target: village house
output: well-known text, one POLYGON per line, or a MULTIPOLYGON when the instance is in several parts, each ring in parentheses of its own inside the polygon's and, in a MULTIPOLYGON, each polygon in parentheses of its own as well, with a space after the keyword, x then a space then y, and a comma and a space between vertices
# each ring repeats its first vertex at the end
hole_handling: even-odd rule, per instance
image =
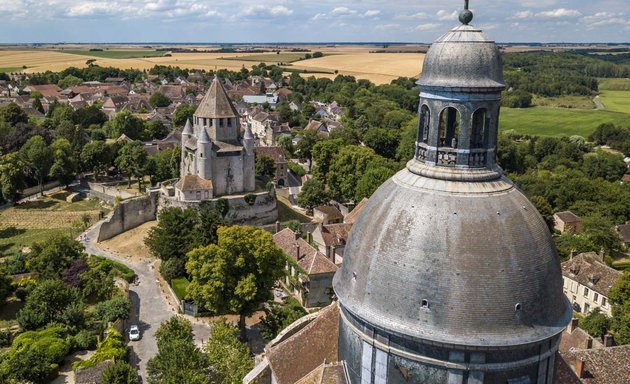
POLYGON ((352 224, 343 223, 333 224, 323 224, 319 223, 311 235, 313 241, 317 246, 320 252, 324 253, 326 257, 334 261, 338 265, 342 264, 343 260, 344 250, 347 243, 352 224))
MULTIPOLYGON (((301 238, 301 233, 292 231, 289 227, 274 234, 273 240, 276 245, 285 252, 289 258, 286 267, 288 273, 285 279, 284 283, 293 296, 306 308, 327 306, 331 303, 333 294, 332 287, 332 279, 338 268, 334 262, 301 238)), ((277 231, 280 225, 277 224, 277 231)))
POLYGON ((275 146, 273 147, 256 147, 255 150, 256 156, 265 156, 273 159, 276 169, 276 173, 274 179, 277 186, 281 188, 288 185, 288 162, 285 155, 284 150, 280 147, 275 146))
POLYGON ((623 273, 606 265, 602 260, 602 256, 593 252, 576 255, 572 255, 571 259, 562 263, 561 265, 564 283, 563 286, 564 293, 572 304, 575 311, 587 314, 595 308, 599 308, 601 312, 610 317, 612 314, 612 309, 608 298, 608 294, 610 290, 623 273))
POLYGON ((344 217, 340 210, 336 207, 331 205, 323 205, 317 207, 313 209, 313 215, 315 220, 323 224, 330 224, 343 223, 344 217))
POLYGON ((261 105, 268 104, 274 110, 279 102, 279 98, 272 93, 269 92, 264 95, 244 95, 242 100, 249 104, 254 104, 261 105))
POLYGON ((562 233, 566 233, 575 235, 580 232, 581 228, 581 219, 570 211, 565 211, 553 214, 554 224, 554 229, 562 233))
POLYGON ((304 129, 305 130, 311 130, 323 135, 324 136, 328 136, 329 134, 329 130, 325 123, 321 121, 317 120, 311 120, 304 129))

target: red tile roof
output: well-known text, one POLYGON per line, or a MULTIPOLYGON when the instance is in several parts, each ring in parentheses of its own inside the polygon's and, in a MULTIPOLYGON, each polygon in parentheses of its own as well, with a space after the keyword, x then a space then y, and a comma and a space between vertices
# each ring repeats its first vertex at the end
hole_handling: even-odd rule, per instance
POLYGON ((289 228, 284 229, 273 236, 274 243, 279 247, 309 275, 332 273, 336 272, 339 268, 333 262, 303 239, 301 237, 296 240, 296 234, 289 228))

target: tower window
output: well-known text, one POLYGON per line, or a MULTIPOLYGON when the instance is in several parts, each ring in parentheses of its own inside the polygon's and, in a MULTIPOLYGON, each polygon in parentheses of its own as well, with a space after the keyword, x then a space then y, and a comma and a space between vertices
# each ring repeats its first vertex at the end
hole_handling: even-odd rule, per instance
POLYGON ((472 127, 470 148, 473 149, 484 148, 487 144, 487 138, 489 130, 489 124, 490 120, 486 109, 480 109, 474 112, 473 118, 472 127))
POLYGON ((419 130, 418 131, 417 142, 428 143, 429 132, 430 122, 430 111, 427 105, 423 105, 420 112, 419 130))
POLYGON ((421 308, 424 309, 429 309, 429 301, 427 299, 423 299, 421 303, 421 308))
POLYGON ((460 115, 458 110, 453 107, 448 107, 441 112, 439 125, 438 146, 443 147, 457 148, 459 143, 460 123, 460 115))
POLYGON ((517 303, 515 306, 515 311, 517 311, 517 312, 521 310, 522 308, 522 307, 521 303, 517 303))

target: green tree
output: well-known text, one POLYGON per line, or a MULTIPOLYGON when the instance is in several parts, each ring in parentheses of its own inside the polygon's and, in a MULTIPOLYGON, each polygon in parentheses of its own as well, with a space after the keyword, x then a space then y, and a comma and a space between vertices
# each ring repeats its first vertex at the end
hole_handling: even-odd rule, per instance
POLYGON ((43 114, 45 113, 45 110, 41 101, 41 98, 35 98, 32 103, 32 107, 36 110, 43 114))
POLYGON ((101 380, 101 384, 141 384, 138 374, 135 368, 128 363, 124 361, 116 361, 114 364, 109 366, 104 369, 101 380))
POLYGON ((144 131, 144 122, 138 118, 133 115, 130 111, 125 110, 116 114, 116 115, 110 122, 112 131, 112 135, 116 138, 124 134, 133 140, 138 140, 142 138, 144 131))
POLYGON ((146 174, 148 162, 147 158, 147 154, 141 141, 138 141, 125 143, 118 153, 118 157, 116 158, 115 163, 119 170, 128 177, 128 186, 131 187, 131 178, 136 177, 138 184, 138 188, 141 189, 144 176, 146 174))
POLYGON ((610 291, 608 296, 612 306, 612 315, 611 328, 614 334, 614 338, 617 344, 622 345, 630 344, 630 271, 625 271, 624 273, 617 281, 610 291))
POLYGON ((37 273, 40 278, 45 279, 53 279, 60 278, 62 273, 71 265, 74 260, 81 259, 85 257, 83 245, 79 242, 66 235, 60 234, 55 234, 44 241, 36 243, 32 246, 31 252, 27 256, 27 268, 31 271, 37 273))
POLYGON ((600 308, 596 308, 590 312, 584 319, 580 321, 580 327, 587 331, 590 335, 594 337, 599 338, 603 337, 607 332, 610 325, 610 321, 605 314, 601 313, 600 308))
POLYGON ((154 108, 163 107, 167 107, 171 104, 171 100, 163 93, 158 91, 158 92, 153 93, 149 99, 149 101, 150 105, 154 108))
POLYGON ((195 231, 196 244, 203 246, 211 244, 216 244, 218 240, 217 232, 220 227, 229 225, 229 221, 222 216, 218 209, 205 204, 200 207, 198 214, 198 224, 195 231))
POLYGON ((283 330, 297 320, 307 314, 306 310, 293 298, 289 298, 283 303, 270 302, 264 309, 265 317, 261 319, 260 324, 263 337, 267 340, 272 340, 283 330))
POLYGON ((101 110, 99 106, 95 104, 96 105, 86 106, 81 108, 73 112, 72 117, 73 122, 78 125, 85 129, 91 126, 101 126, 108 121, 107 115, 101 110))
POLYGON ((627 171, 627 166, 624 161, 623 156, 602 151, 586 154, 583 159, 582 169, 587 176, 591 178, 602 178, 609 181, 618 181, 627 171))
POLYGON ((181 151, 179 147, 175 147, 163 150, 154 155, 148 156, 148 166, 151 177, 151 183, 155 185, 160 182, 176 178, 180 175, 180 165, 181 151))
POLYGON ((52 177, 56 178, 60 184, 67 186, 74 180, 77 169, 77 164, 72 152, 72 149, 69 141, 63 138, 57 140, 51 145, 53 152, 53 163, 48 174, 52 177))
POLYGON ((240 384, 245 376, 254 366, 253 361, 249 356, 250 352, 247 346, 239 341, 237 337, 238 333, 238 328, 227 323, 224 318, 213 324, 210 336, 205 348, 210 366, 212 366, 216 375, 215 382, 218 384, 240 384))
POLYGON ((582 222, 582 234, 589 239, 592 243, 601 248, 602 248, 609 254, 614 251, 621 249, 622 245, 621 239, 615 229, 612 221, 609 218, 597 213, 583 217, 582 222))
POLYGON ((551 232, 555 226, 553 215, 553 209, 546 199, 542 196, 531 196, 530 200, 534 206, 542 216, 551 232))
POLYGON ((400 135, 397 130, 374 128, 368 129, 363 138, 364 143, 370 148, 372 148, 378 155, 392 159, 396 157, 397 152, 400 141, 400 135))
POLYGON ((60 88, 64 89, 74 87, 80 85, 84 82, 84 80, 75 76, 71 75, 69 75, 58 81, 58 84, 57 84, 60 88))
POLYGON ((5 122, 11 125, 11 126, 15 126, 19 123, 28 123, 28 116, 24 110, 15 103, 13 102, 0 107, 0 121, 5 122))
POLYGON ((105 324, 121 319, 128 319, 131 309, 131 301, 127 298, 121 295, 118 295, 112 299, 98 303, 96 307, 95 316, 105 324))
POLYGON ((313 168, 312 167, 312 150, 315 145, 322 139, 318 132, 311 130, 304 130, 298 135, 300 139, 296 146, 296 152, 299 158, 302 162, 307 161, 309 162, 309 169, 313 168))
POLYGON ((187 253, 195 247, 198 233, 196 230, 198 223, 198 216, 196 211, 192 209, 165 208, 160 211, 158 218, 158 225, 150 229, 144 241, 153 256, 157 257, 164 261, 174 258, 185 259, 187 253))
POLYGON ((280 146, 288 157, 292 157, 295 151, 295 149, 293 145, 293 138, 289 135, 284 134, 286 135, 281 135, 277 140, 277 145, 280 146))
POLYGON ((395 174, 394 170, 384 167, 377 167, 373 168, 369 168, 360 179, 356 187, 356 190, 354 198, 356 202, 360 202, 364 198, 369 198, 381 185, 395 174))
POLYGON ((0 183, 2 196, 6 201, 13 202, 18 198, 19 194, 25 186, 26 170, 26 165, 22 160, 18 153, 10 153, 1 157, 0 158, 0 183))
POLYGON ((260 177, 267 178, 273 178, 276 173, 276 168, 275 161, 271 158, 267 156, 262 155, 256 157, 255 165, 256 175, 260 177))
POLYGON ((111 163, 111 151, 107 144, 101 141, 92 141, 85 145, 80 155, 80 158, 84 169, 93 171, 94 179, 97 180, 99 175, 106 172, 111 163))
POLYGON ((298 205, 303 208, 310 210, 320 205, 327 203, 330 199, 328 194, 325 190, 324 184, 317 179, 311 179, 304 183, 298 196, 298 205))
POLYGON ((194 345, 192 327, 189 321, 183 318, 176 316, 163 323, 156 333, 158 349, 157 355, 148 361, 147 370, 149 384, 178 384, 182 383, 199 384, 205 384, 214 382, 213 370, 205 354, 194 345))
POLYGON ((145 139, 150 140, 156 139, 159 140, 163 139, 169 134, 169 129, 164 124, 161 120, 157 120, 153 121, 145 122, 145 130, 144 135, 145 139))
POLYGON ((344 146, 343 139, 335 139, 333 140, 327 140, 321 141, 315 144, 312 150, 312 154, 315 165, 313 171, 314 177, 323 182, 326 182, 330 166, 335 156, 344 146))
POLYGON ((372 149, 363 147, 353 146, 348 146, 341 149, 334 159, 330 166, 328 177, 328 184, 330 192, 334 198, 342 200, 350 200, 354 198, 356 194, 356 188, 359 181, 367 170, 369 164, 377 158, 377 156, 372 149))
POLYGON ((245 318, 253 313, 259 305, 270 299, 272 286, 283 273, 286 261, 284 253, 273 243, 271 234, 261 229, 247 226, 234 226, 218 228, 218 243, 193 250, 188 255, 189 259, 186 266, 187 271, 193 279, 187 289, 187 296, 201 307, 220 314, 230 312, 240 315, 239 325, 242 339, 246 339, 245 318))
POLYGON ((5 269, 0 269, 0 308, 1 308, 4 301, 11 293, 12 292, 11 281, 6 274, 4 270, 5 269))
POLYGON ((21 157, 33 176, 37 179, 40 189, 40 193, 43 197, 43 186, 44 178, 48 175, 51 165, 51 160, 53 153, 52 149, 47 145, 41 136, 33 136, 24 144, 20 150, 21 157))
POLYGON ((176 127, 183 127, 186 123, 187 120, 192 120, 194 114, 197 108, 194 104, 180 104, 175 110, 173 114, 173 125, 176 127))
POLYGON ((18 322, 23 329, 30 330, 36 329, 44 326, 52 322, 57 322, 64 323, 64 317, 67 313, 67 310, 72 308, 72 305, 80 302, 80 296, 79 291, 75 288, 70 287, 58 280, 45 280, 37 285, 27 297, 26 305, 18 312, 17 318, 18 322))

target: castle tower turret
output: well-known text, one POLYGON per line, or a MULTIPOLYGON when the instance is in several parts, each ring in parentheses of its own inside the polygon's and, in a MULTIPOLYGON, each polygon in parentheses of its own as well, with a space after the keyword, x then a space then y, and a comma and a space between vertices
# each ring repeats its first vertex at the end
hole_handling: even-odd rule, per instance
POLYGON ((190 165, 190 159, 187 158, 187 154, 186 145, 191 138, 194 136, 192 124, 188 118, 183 129, 181 137, 181 172, 184 174, 188 174, 190 165))
POLYGON ((504 88, 501 55, 495 43, 470 24, 473 17, 467 2, 460 16, 461 24, 437 40, 426 55, 420 85, 420 117, 415 156, 404 169, 382 185, 372 196, 355 223, 345 249, 343 267, 335 276, 333 284, 340 305, 339 357, 347 363, 351 384, 385 383, 480 384, 509 383, 552 384, 560 335, 572 316, 571 307, 563 293, 561 272, 555 247, 545 221, 529 201, 502 172, 495 162, 501 92, 504 88))
POLYGON ((211 154, 212 144, 210 139, 205 128, 201 126, 199 137, 197 141, 197 160, 198 176, 204 179, 212 180, 212 158, 211 154))

